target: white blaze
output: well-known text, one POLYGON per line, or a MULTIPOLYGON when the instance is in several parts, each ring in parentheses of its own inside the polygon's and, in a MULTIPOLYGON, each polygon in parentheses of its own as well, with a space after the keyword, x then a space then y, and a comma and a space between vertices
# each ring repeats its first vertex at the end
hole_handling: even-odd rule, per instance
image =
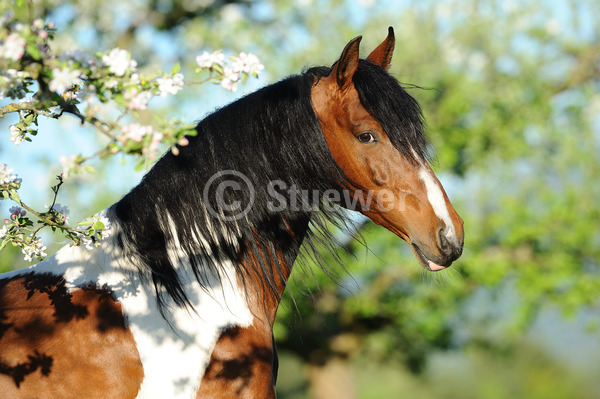
POLYGON ((454 226, 447 207, 447 203, 438 181, 432 174, 428 168, 422 166, 419 175, 420 179, 424 182, 427 193, 427 197, 436 215, 446 224, 448 231, 446 235, 448 238, 455 234, 454 226))

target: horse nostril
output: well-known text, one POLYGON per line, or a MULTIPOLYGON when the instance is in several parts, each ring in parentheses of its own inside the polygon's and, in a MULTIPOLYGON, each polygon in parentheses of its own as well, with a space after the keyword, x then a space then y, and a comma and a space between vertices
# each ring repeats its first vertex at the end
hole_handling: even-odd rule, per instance
POLYGON ((462 253, 462 245, 458 242, 453 229, 450 227, 446 227, 438 230, 438 240, 439 248, 442 254, 447 257, 451 257, 454 259, 458 258, 462 253))
POLYGON ((442 251, 443 253, 447 253, 452 250, 451 249, 451 245, 448 238, 447 230, 448 229, 444 228, 438 231, 438 241, 439 247, 442 251))

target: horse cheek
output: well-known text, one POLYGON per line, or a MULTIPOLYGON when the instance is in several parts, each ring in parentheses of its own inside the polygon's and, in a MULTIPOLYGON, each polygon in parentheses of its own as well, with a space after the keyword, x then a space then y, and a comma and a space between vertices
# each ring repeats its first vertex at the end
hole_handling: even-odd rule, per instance
POLYGON ((390 169, 389 164, 386 160, 382 160, 374 161, 369 158, 366 158, 367 167, 368 167, 372 181, 377 185, 381 187, 387 185, 390 179, 390 169))

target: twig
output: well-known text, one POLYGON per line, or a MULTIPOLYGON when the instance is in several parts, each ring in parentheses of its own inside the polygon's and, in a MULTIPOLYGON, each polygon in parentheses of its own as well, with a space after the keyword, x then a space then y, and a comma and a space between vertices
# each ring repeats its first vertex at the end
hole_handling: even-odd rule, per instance
MULTIPOLYGON (((9 198, 17 203, 23 208, 35 216, 45 225, 61 229, 61 230, 76 233, 81 233, 81 231, 68 226, 59 224, 47 218, 42 214, 30 207, 19 199, 15 199, 12 195, 9 194, 9 198)), ((35 231, 36 233, 44 227, 44 225, 35 231)))
POLYGON ((80 120, 82 124, 89 123, 97 129, 103 134, 109 138, 113 140, 117 140, 117 137, 111 133, 113 129, 112 125, 102 121, 97 118, 93 116, 87 117, 81 114, 78 108, 73 104, 67 102, 61 99, 59 105, 62 111, 70 114, 74 116, 80 120))

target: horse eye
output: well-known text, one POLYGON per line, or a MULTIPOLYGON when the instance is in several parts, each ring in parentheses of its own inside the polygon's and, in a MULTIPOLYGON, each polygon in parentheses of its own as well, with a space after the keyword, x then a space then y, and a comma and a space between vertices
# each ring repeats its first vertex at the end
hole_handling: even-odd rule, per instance
POLYGON ((367 132, 365 133, 361 133, 361 134, 357 136, 358 140, 362 143, 371 143, 376 141, 376 140, 372 133, 367 132))

